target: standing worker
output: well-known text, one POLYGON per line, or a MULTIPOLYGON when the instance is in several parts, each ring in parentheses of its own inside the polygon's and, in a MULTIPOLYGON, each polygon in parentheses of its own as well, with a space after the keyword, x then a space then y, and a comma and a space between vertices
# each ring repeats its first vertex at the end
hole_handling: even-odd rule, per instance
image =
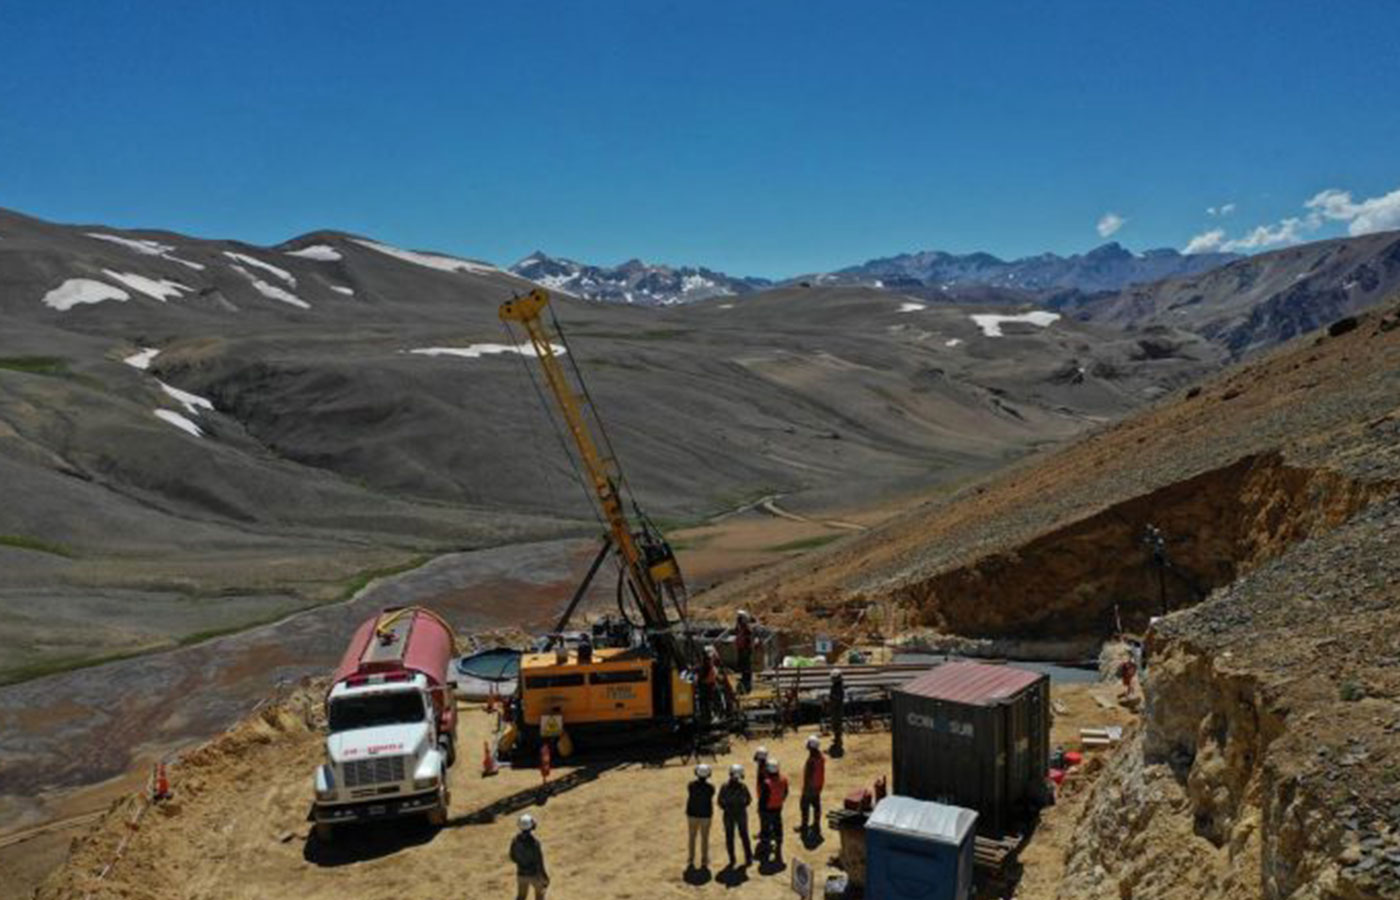
POLYGON ((533 887, 536 900, 544 900, 549 883, 541 846, 533 833, 536 827, 535 819, 528 813, 521 816, 518 821, 519 832, 511 843, 509 854, 517 869, 517 891, 516 900, 526 900, 529 889, 533 887))
POLYGON ((843 740, 845 700, 845 689, 843 675, 839 668, 833 668, 830 674, 830 685, 829 702, 833 733, 833 739, 829 754, 834 758, 838 758, 844 755, 843 740))
POLYGON ((740 675, 740 691, 746 695, 752 691, 752 678, 754 639, 752 627, 749 615, 745 610, 738 610, 735 631, 735 645, 737 656, 737 662, 740 675))
POLYGON ((717 651, 711 646, 705 650, 698 675, 699 686, 700 718, 702 725, 707 725, 711 723, 714 717, 718 678, 718 668, 717 651))
POLYGON ((772 859, 780 865, 783 863, 782 852, 782 809, 788 794, 788 779, 780 773, 779 762, 771 757, 767 763, 767 782, 766 801, 761 812, 762 819, 772 850, 772 859))
POLYGON ((729 870, 736 868, 735 847, 735 834, 737 830, 742 842, 746 867, 752 864, 753 854, 750 840, 747 816, 752 797, 748 788, 743 781, 743 766, 736 763, 730 766, 728 782, 719 790, 718 801, 722 811, 729 870))
POLYGON ((759 818, 758 842, 757 853, 760 858, 766 858, 769 851, 769 844, 766 826, 765 810, 767 805, 768 787, 768 772, 767 765, 769 754, 766 747, 760 746, 756 751, 753 757, 756 769, 757 802, 756 807, 759 818))
POLYGON ((697 835, 700 840, 702 852, 701 869, 709 869, 710 828, 713 815, 715 789, 709 781, 711 771, 709 765, 701 763, 695 767, 695 779, 689 784, 686 808, 688 827, 688 871, 695 870, 695 854, 697 835))
POLYGON ((820 740, 815 734, 807 739, 806 746, 809 752, 803 771, 802 793, 800 799, 801 823, 800 831, 804 838, 819 839, 821 830, 820 825, 821 810, 820 799, 825 779, 825 759, 820 749, 820 740), (808 812, 810 808, 812 815, 811 826, 808 825, 808 812))

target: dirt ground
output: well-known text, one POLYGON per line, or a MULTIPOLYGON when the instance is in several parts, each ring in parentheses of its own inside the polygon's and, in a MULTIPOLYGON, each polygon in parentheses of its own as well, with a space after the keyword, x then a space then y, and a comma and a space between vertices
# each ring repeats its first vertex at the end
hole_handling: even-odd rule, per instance
MULTIPOLYGON (((293 896, 301 898, 511 897, 515 879, 506 853, 519 813, 536 815, 556 898, 741 896, 772 899, 790 897, 790 869, 726 873, 722 829, 717 825, 711 839, 711 872, 687 881, 684 800, 692 763, 675 757, 662 763, 588 763, 555 769, 545 792, 537 769, 504 770, 489 779, 481 776, 480 756, 495 719, 476 706, 464 714, 459 733, 462 754, 452 776, 453 815, 447 828, 436 831, 412 821, 346 830, 329 846, 316 841, 306 820, 310 774, 322 755, 314 691, 303 691, 194 753, 171 771, 176 799, 153 809, 134 833, 125 826, 138 806, 134 798, 115 804, 113 813, 74 844, 72 860, 45 883, 39 897, 203 898, 293 896), (124 856, 104 881, 95 878, 127 833, 133 835, 124 856)), ((795 784, 785 815, 787 859, 812 863, 822 884, 840 838, 824 828, 824 842, 803 848, 796 834, 796 787, 809 729, 777 739, 734 740, 728 752, 707 760, 720 775, 731 762, 743 762, 752 786, 752 752, 762 742, 771 749, 795 784)), ((850 734, 844 758, 828 760, 826 804, 889 773, 889 733, 850 734)), ((1112 698, 1112 685, 1067 685, 1052 692, 1059 709, 1054 740, 1069 745, 1081 725, 1124 722, 1125 711, 1101 706, 1092 695, 1112 698)), ((1060 845, 1058 821, 1072 812, 1068 804, 1054 808, 1026 851, 1027 859, 1051 858, 1060 845)))
POLYGON ((807 514, 787 510, 779 499, 767 508, 756 508, 669 533, 692 591, 702 591, 736 576, 780 561, 792 559, 870 528, 925 499, 922 493, 914 493, 898 500, 863 508, 807 514))

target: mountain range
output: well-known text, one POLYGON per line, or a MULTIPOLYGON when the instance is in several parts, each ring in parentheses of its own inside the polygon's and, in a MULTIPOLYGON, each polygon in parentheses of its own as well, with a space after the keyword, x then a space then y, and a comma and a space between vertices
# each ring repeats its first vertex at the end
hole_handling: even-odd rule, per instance
POLYGON ((760 278, 734 277, 702 267, 678 267, 646 264, 636 258, 612 267, 592 265, 554 257, 536 251, 508 268, 510 272, 548 288, 586 299, 642 305, 669 305, 699 301, 715 297, 747 294, 772 286, 772 281, 760 278))
POLYGON ((859 285, 904 292, 935 299, 940 293, 959 292, 959 299, 969 299, 968 288, 990 288, 1010 292, 996 295, 993 300, 1017 302, 1048 290, 1068 289, 1091 293, 1204 272, 1240 258, 1237 254, 1209 253, 1186 255, 1165 247, 1137 254, 1112 241, 1089 252, 1063 257, 1051 252, 1006 262, 988 253, 952 254, 940 251, 910 252, 828 272, 804 275, 775 282, 768 279, 732 276, 706 268, 651 265, 635 259, 614 267, 591 265, 549 256, 538 250, 508 268, 510 272, 547 287, 587 299, 649 305, 673 305, 729 295, 744 295, 776 285, 859 285))
MULTIPOLYGON (((532 281, 487 263, 320 230, 271 247, 159 231, 59 224, 0 210, 0 569, 0 645, 10 649, 0 681, 99 656, 165 646, 206 630, 235 628, 334 598, 356 574, 419 554, 593 533, 592 516, 530 383, 539 372, 497 317, 498 303, 532 287, 532 281)), ((553 305, 637 493, 654 515, 691 522, 777 493, 795 511, 838 510, 967 478, 1112 420, 1249 353, 1365 307, 1400 289, 1400 232, 1306 245, 1233 261, 1209 271, 1111 292, 1043 291, 1034 304, 1006 305, 1031 293, 999 287, 972 303, 972 287, 939 293, 937 302, 887 287, 803 281, 683 304, 601 303, 560 292, 553 305)))

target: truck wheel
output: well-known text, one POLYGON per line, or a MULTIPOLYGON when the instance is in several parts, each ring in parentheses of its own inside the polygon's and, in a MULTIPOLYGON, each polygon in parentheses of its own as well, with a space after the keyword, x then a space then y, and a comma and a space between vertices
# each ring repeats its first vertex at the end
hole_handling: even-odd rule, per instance
POLYGON ((455 741, 455 737, 452 735, 445 735, 438 739, 445 757, 446 767, 451 768, 455 763, 456 756, 455 741))
POLYGON ((439 794, 439 805, 426 814, 427 821, 430 826, 436 828, 440 828, 445 827, 447 823, 450 800, 450 796, 445 790, 439 794))
POLYGON ((329 823, 316 823, 314 827, 314 833, 318 842, 326 844, 330 844, 334 842, 335 826, 329 823))

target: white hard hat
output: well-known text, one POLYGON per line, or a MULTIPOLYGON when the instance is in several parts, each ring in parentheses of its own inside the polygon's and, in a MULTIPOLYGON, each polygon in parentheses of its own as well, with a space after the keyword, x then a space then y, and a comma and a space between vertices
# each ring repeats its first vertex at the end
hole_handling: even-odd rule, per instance
POLYGON ((764 746, 759 746, 755 753, 755 759, 766 759, 768 756, 769 750, 764 746))
POLYGON ((729 771, 729 776, 731 780, 742 780, 744 772, 743 765, 736 763, 730 766, 729 771))
POLYGON ((820 749, 820 740, 818 736, 812 735, 807 738, 806 743, 807 749, 812 750, 820 749))
POLYGON ((749 614, 746 610, 740 609, 737 614, 738 618, 745 619, 749 618, 749 614))
POLYGON ((701 779, 707 779, 710 777, 711 771, 709 764, 699 763, 694 770, 696 776, 701 779))
POLYGON ((534 830, 536 826, 536 821, 532 815, 527 813, 520 816, 518 823, 519 831, 526 832, 534 830))
POLYGON ((843 677, 842 672, 839 668, 833 668, 830 672, 830 678, 834 680, 835 679, 843 677))
POLYGON ((769 759, 767 762, 767 771, 770 773, 777 773, 779 770, 779 763, 777 759, 769 759))

